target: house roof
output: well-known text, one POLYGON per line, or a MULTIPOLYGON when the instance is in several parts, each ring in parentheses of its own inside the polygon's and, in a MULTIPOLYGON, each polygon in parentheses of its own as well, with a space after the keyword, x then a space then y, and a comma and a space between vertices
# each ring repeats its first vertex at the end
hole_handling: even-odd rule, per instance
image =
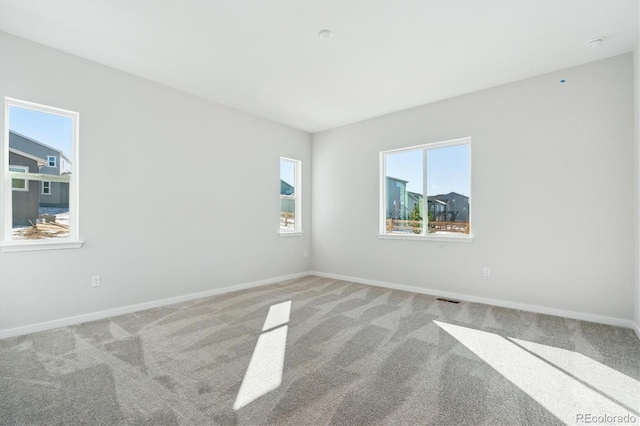
POLYGON ((419 193, 408 191, 408 195, 418 201, 423 198, 423 195, 419 193))
POLYGON ((46 164, 46 160, 38 157, 10 147, 9 152, 13 153, 20 156, 36 161, 38 164, 38 166, 42 166, 42 165, 46 164))
POLYGON ((290 195, 294 193, 294 186, 285 181, 281 179, 281 184, 280 195, 290 195))
POLYGON ((447 203, 445 199, 444 201, 434 197, 437 197, 434 195, 429 195, 431 196, 427 197, 427 203, 433 203, 435 202, 437 204, 447 204, 447 203))
POLYGON ((457 196, 461 197, 468 198, 468 196, 455 192, 451 192, 444 194, 440 194, 428 196, 428 198, 434 198, 434 197, 438 199, 446 199, 450 197, 457 196))
POLYGON ((401 182, 408 183, 408 181, 406 180, 401 179, 390 176, 386 176, 387 179, 389 179, 401 182))
MULTIPOLYGON (((71 161, 67 155, 61 150, 25 135, 20 133, 13 130, 9 130, 9 135, 13 134, 29 141, 40 145, 44 147, 55 151, 59 153, 62 158, 63 156, 67 162, 71 163, 71 161)), ((10 137, 10 141, 11 143, 11 139, 10 137)))

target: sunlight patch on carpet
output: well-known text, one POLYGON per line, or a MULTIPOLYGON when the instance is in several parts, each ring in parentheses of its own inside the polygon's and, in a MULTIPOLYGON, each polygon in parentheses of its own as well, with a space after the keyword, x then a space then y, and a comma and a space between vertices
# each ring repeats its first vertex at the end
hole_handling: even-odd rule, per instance
POLYGON ((604 378, 600 374, 606 371, 606 367, 592 360, 587 363, 582 359, 575 364, 560 357, 554 350, 542 350, 541 347, 550 348, 544 345, 537 345, 517 340, 519 345, 533 348, 530 352, 540 352, 546 362, 509 340, 497 334, 441 322, 433 321, 440 327, 456 339, 507 379, 539 403, 560 420, 568 424, 575 424, 581 415, 589 414, 601 416, 635 416, 632 412, 618 402, 603 395, 612 393, 626 402, 627 396, 622 397, 621 393, 627 385, 634 386, 627 380, 622 380, 621 373, 604 378), (595 388, 598 392, 562 371, 563 367, 569 372, 595 388), (595 364, 599 364, 598 371, 590 373, 578 371, 585 367, 593 368, 595 364), (560 360, 559 366, 553 359, 560 360))
POLYGON ((289 321, 291 301, 271 306, 262 330, 269 330, 260 335, 233 407, 235 411, 240 409, 258 398, 279 387, 282 381, 288 326, 284 325, 289 321))
POLYGON ((291 305, 291 301, 284 302, 271 306, 263 327, 261 331, 265 331, 281 325, 285 324, 289 322, 290 311, 291 305))
POLYGON ((610 398, 633 409, 636 413, 640 412, 640 382, 577 352, 513 338, 508 339, 512 341, 553 364, 585 383, 605 394, 610 398))

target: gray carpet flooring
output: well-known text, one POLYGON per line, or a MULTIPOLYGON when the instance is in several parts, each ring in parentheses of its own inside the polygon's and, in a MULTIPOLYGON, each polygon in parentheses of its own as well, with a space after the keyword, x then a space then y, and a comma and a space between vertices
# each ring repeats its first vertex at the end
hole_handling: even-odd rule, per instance
POLYGON ((274 424, 409 425, 548 425, 585 422, 588 416, 621 416, 640 424, 640 340, 628 329, 472 303, 448 303, 429 296, 312 276, 275 284, 0 341, 0 425, 26 424, 247 425, 274 424), (270 325, 265 324, 272 306, 290 301, 290 315, 270 325), (270 374, 276 385, 267 390, 254 386, 256 373, 270 374), (234 409, 244 379, 250 396, 241 408, 234 409), (280 377, 276 367, 283 353, 284 357, 280 377))

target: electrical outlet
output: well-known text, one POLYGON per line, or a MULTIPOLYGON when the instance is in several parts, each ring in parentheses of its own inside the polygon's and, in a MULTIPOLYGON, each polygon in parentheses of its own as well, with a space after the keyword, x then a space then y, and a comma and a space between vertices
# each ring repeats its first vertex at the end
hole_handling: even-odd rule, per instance
POLYGON ((308 251, 304 251, 303 253, 303 257, 307 258, 309 257, 309 253, 308 251))
POLYGON ((91 280, 92 286, 93 287, 97 287, 101 286, 101 277, 99 276, 93 276, 91 280))
POLYGON ((484 267, 483 274, 485 277, 489 277, 490 276, 490 272, 491 272, 489 267, 484 267))

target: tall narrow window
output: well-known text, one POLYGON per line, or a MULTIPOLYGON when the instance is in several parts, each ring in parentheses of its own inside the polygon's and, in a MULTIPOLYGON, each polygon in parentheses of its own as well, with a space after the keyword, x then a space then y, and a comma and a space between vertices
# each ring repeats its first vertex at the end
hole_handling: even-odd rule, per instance
POLYGON ((79 247, 78 234, 78 160, 76 155, 78 147, 78 113, 14 99, 5 98, 6 118, 4 152, 5 162, 3 166, 1 193, 3 213, 2 236, 3 251, 11 250, 79 247))
POLYGON ((280 234, 287 234, 302 233, 301 214, 301 161, 281 157, 280 162, 280 234))
POLYGON ((470 162, 471 142, 470 138, 428 144, 397 150, 387 151, 380 153, 381 169, 381 217, 380 234, 402 236, 443 236, 468 235, 470 231, 470 191, 471 185, 470 162))

